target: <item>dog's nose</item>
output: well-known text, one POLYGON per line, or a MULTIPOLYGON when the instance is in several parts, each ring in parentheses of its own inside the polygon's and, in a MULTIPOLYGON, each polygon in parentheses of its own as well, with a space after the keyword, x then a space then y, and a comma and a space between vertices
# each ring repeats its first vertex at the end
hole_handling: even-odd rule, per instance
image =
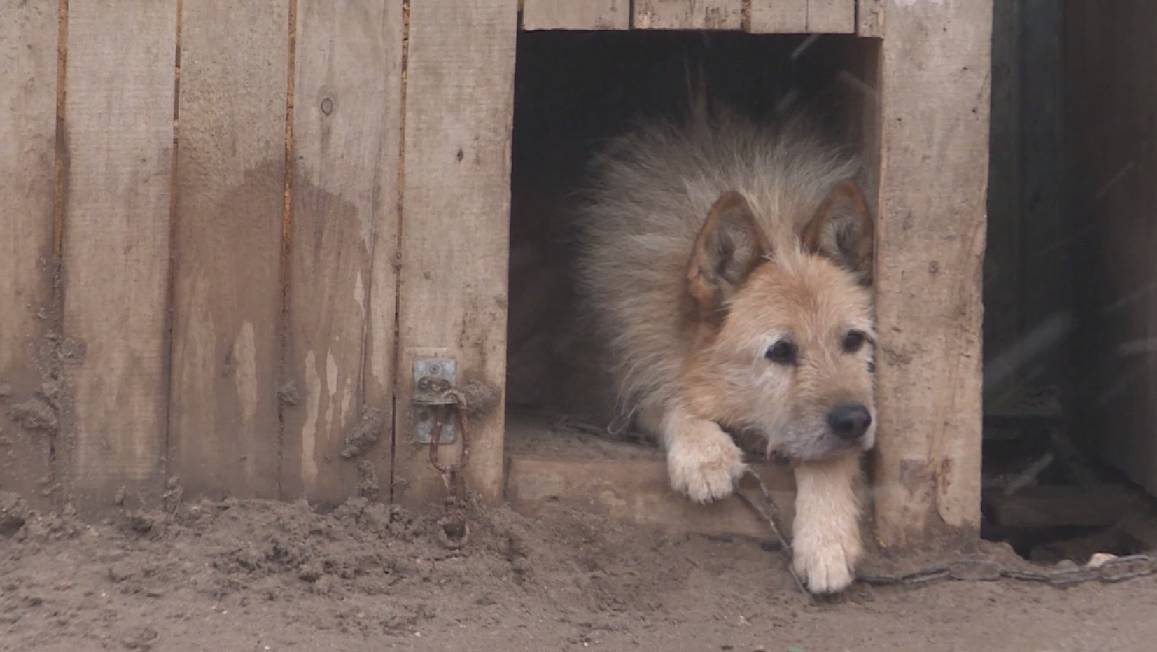
POLYGON ((871 414, 864 405, 856 403, 846 403, 835 406, 828 414, 827 419, 832 432, 838 437, 845 440, 853 441, 862 437, 872 422, 871 414))

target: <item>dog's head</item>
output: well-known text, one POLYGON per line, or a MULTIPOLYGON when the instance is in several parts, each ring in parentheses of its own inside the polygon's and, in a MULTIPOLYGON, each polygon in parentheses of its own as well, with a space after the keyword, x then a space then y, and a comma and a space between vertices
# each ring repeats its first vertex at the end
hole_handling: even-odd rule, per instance
POLYGON ((871 449, 875 438, 875 407, 873 385, 874 328, 870 285, 873 245, 873 222, 862 192, 856 184, 847 180, 835 186, 797 237, 788 242, 772 242, 759 224, 747 200, 737 192, 725 192, 713 205, 699 233, 689 261, 685 286, 695 343, 684 376, 684 390, 694 412, 727 428, 755 432, 767 438, 768 450, 796 460, 812 460, 871 449))

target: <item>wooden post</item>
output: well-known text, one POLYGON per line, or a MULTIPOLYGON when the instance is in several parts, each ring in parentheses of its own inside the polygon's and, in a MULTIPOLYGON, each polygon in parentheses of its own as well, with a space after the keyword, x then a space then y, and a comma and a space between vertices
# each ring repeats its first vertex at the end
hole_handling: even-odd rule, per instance
POLYGON ((402 6, 399 2, 301 0, 297 10, 293 127, 292 209, 291 213, 287 369, 297 397, 283 406, 286 451, 283 484, 287 497, 303 496, 324 504, 334 504, 359 493, 389 498, 394 367, 399 164, 401 129, 402 6), (346 435, 359 437, 354 447, 347 447, 346 435))
POLYGON ((288 3, 256 4, 213 0, 181 3, 179 133, 175 206, 172 369, 170 400, 170 470, 191 494, 277 498, 278 445, 278 320, 281 313, 280 238, 284 180, 284 142, 287 83, 288 3))
POLYGON ((0 490, 15 491, 39 506, 50 505, 54 482, 50 461, 58 426, 52 402, 59 397, 45 395, 42 382, 52 383, 37 363, 37 348, 51 327, 49 319, 53 316, 54 162, 56 120, 58 19, 54 3, 0 3, 0 78, 0 209, 0 438, 0 490), (35 412, 42 411, 50 421, 44 424, 35 412))
MULTIPOLYGON (((399 292, 399 358, 395 431, 395 497, 406 501, 439 499, 445 491, 436 471, 429 465, 427 448, 416 444, 412 422, 413 362, 417 356, 439 354, 457 358, 459 379, 474 379, 502 389, 505 375, 508 242, 514 59, 517 23, 516 4, 505 0, 463 0, 455 3, 419 2, 410 3, 408 67, 406 71, 403 202, 399 292)), ((471 453, 465 480, 486 500, 495 501, 502 495, 504 413, 500 404, 492 413, 470 419, 471 453)), ((441 452, 445 461, 453 462, 458 442, 441 452)))
POLYGON ((63 152, 66 161, 63 248, 63 333, 77 342, 83 360, 70 375, 73 397, 72 411, 63 422, 72 438, 65 454, 70 462, 72 499, 82 506, 109 507, 117 497, 132 501, 138 496, 158 495, 166 429, 167 299, 169 280, 171 186, 173 158, 174 67, 177 19, 176 0, 155 0, 147 3, 75 2, 69 4, 63 152))
POLYGON ((877 536, 884 545, 901 545, 925 540, 946 526, 974 533, 978 530, 980 501, 982 260, 984 252, 992 1, 984 0, 949 2, 893 2, 886 5, 882 68, 881 187, 877 243, 878 383, 880 430, 874 479, 877 536))

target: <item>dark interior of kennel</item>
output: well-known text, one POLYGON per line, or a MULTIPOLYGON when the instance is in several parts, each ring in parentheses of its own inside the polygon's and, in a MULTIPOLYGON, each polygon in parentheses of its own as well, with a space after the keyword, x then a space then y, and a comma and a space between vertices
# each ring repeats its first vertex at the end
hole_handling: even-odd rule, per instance
POLYGON ((996 0, 994 11, 988 241, 985 264, 985 389, 983 536, 1010 542, 1022 555, 1045 563, 1067 558, 1081 563, 1095 552, 1126 554, 1154 548, 1157 538, 1150 496, 1157 492, 1157 445, 1153 345, 1157 269, 1154 262, 1157 197, 1157 84, 1150 68, 1157 52, 1147 31, 1157 17, 1157 7, 1142 1, 1099 3, 1080 0, 996 0))
POLYGON ((808 106, 836 141, 857 150, 864 138, 863 108, 872 91, 868 82, 878 56, 878 41, 839 36, 795 36, 697 32, 635 31, 631 32, 522 32, 518 39, 513 144, 509 320, 508 410, 514 417, 529 412, 560 416, 597 427, 609 424, 615 417, 611 383, 602 373, 598 347, 576 304, 574 192, 581 187, 589 158, 603 142, 627 130, 635 120, 656 117, 680 118, 687 112, 689 79, 701 70, 709 95, 757 119, 771 118, 780 110, 808 106))

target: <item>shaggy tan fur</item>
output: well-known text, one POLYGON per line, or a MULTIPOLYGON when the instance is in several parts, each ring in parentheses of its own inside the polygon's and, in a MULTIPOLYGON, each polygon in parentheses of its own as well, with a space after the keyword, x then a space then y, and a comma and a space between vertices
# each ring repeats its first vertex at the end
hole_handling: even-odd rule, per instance
POLYGON ((701 117, 684 126, 654 122, 612 143, 597 159, 584 210, 585 239, 581 273, 586 299, 607 341, 623 409, 635 415, 638 425, 658 438, 666 449, 671 486, 698 503, 729 496, 744 468, 743 455, 727 431, 755 432, 766 439, 768 450, 794 460, 798 489, 793 562, 813 592, 835 592, 850 584, 861 548, 854 486, 859 470, 859 453, 873 446, 875 410, 871 369, 874 343, 871 297, 872 219, 857 183, 858 163, 817 139, 801 117, 762 127, 725 111, 712 120, 701 117), (854 405, 857 428, 832 418, 854 405))

